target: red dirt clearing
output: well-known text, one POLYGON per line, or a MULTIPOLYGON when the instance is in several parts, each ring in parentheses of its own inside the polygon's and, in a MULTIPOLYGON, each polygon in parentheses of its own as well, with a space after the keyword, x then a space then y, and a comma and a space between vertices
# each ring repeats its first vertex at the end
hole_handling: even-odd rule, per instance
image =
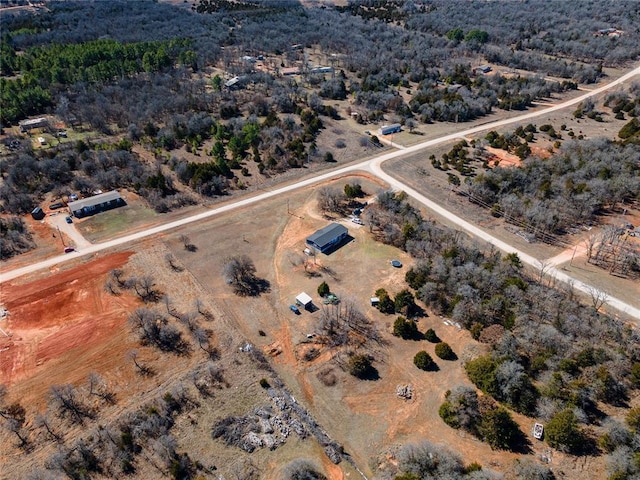
POLYGON ((48 277, 44 279, 21 285, 8 282, 1 286, 0 300, 10 313, 1 326, 8 336, 0 336, 0 381, 21 390, 20 383, 33 384, 26 389, 34 399, 41 395, 35 379, 43 375, 47 380, 42 387, 46 390, 56 376, 65 383, 84 376, 96 366, 87 360, 100 358, 101 363, 107 360, 103 355, 109 356, 108 351, 102 351, 107 343, 127 343, 125 338, 120 338, 126 331, 125 326, 128 314, 140 301, 128 294, 117 296, 108 295, 103 288, 108 272, 125 264, 132 253, 126 252, 111 255, 48 277))

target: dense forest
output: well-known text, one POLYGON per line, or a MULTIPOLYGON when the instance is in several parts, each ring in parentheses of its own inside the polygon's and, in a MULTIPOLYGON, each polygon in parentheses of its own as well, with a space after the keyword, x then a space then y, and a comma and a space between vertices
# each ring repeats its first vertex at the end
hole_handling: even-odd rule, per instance
POLYGON ((531 1, 516 15, 512 2, 501 6, 505 21, 497 22, 489 7, 446 1, 427 2, 418 8, 410 2, 351 2, 347 8, 304 8, 295 1, 269 2, 200 2, 194 10, 152 2, 57 2, 38 15, 2 16, 3 41, 0 51, 0 121, 5 127, 31 115, 52 113, 72 127, 89 128, 103 135, 125 134, 131 143, 141 143, 159 153, 157 166, 139 165, 132 176, 128 170, 139 161, 129 150, 119 162, 102 161, 102 175, 94 176, 87 162, 67 146, 45 154, 22 149, 2 159, 6 180, 2 187, 3 210, 23 214, 40 201, 44 193, 89 183, 98 188, 136 186, 160 212, 191 201, 182 194, 175 201, 171 181, 180 181, 202 196, 222 195, 230 188, 242 188, 248 170, 243 162, 253 159, 262 175, 271 175, 313 160, 334 158, 330 151, 319 151, 315 141, 323 126, 322 117, 338 119, 341 115, 327 102, 351 98, 360 122, 387 119, 415 125, 415 120, 464 122, 491 113, 493 109, 526 109, 534 101, 597 79, 602 73, 600 65, 620 65, 636 55, 637 4, 584 2, 569 11, 561 5, 531 1), (336 69, 333 75, 304 74, 299 80, 255 70, 240 59, 243 54, 271 56, 285 66, 306 61, 299 47, 323 54, 336 69), (473 67, 486 60, 511 67, 523 67, 513 62, 518 55, 536 75, 475 75, 473 67), (210 157, 198 167, 173 156, 175 150, 185 145, 189 150, 210 157), (238 89, 225 88, 222 76, 210 72, 215 65, 238 77, 238 89), (568 16, 572 33, 552 28, 559 13, 568 16), (613 25, 624 33, 614 37, 598 35, 599 30, 613 25), (468 8, 474 8, 475 26, 467 26, 468 8), (560 82, 545 80, 542 75, 550 73, 566 79, 560 82), (48 179, 35 186, 24 180, 35 176, 48 179), (204 142, 213 139, 215 148, 201 153, 204 142), (161 163, 177 173, 168 179, 161 163), (598 21, 586 14, 599 8, 598 21), (392 22, 384 15, 387 10, 396 12, 392 22), (56 168, 35 166, 42 160, 56 168), (400 95, 399 89, 406 89, 409 100, 400 95), (549 54, 564 57, 551 61, 549 54), (30 174, 18 175, 26 167, 30 174))

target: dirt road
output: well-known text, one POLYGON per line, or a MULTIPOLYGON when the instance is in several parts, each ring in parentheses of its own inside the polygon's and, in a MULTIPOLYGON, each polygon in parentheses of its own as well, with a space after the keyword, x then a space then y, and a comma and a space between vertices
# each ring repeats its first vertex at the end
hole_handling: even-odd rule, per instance
MULTIPOLYGON (((640 65, 612 82, 592 90, 580 96, 539 111, 527 113, 513 118, 491 122, 424 142, 402 149, 384 154, 369 160, 341 168, 226 204, 199 214, 152 228, 147 230, 84 248, 80 251, 58 256, 32 265, 0 273, 0 283, 77 258, 99 252, 106 249, 130 243, 192 223, 197 222, 239 208, 257 203, 270 198, 325 181, 332 178, 360 170, 368 171, 386 181, 395 188, 403 190, 429 208, 446 217, 470 233, 494 245, 504 251, 517 253, 522 261, 536 268, 541 265, 542 261, 518 250, 449 212, 443 207, 431 201, 384 172, 381 167, 385 161, 412 154, 455 139, 525 121, 576 105, 587 98, 599 94, 619 85, 640 74, 640 65)), ((570 283, 580 290, 589 293, 594 288, 576 280, 554 267, 549 267, 548 274, 563 282, 570 283)), ((640 320, 640 309, 627 304, 614 297, 609 297, 607 304, 633 317, 640 320)))

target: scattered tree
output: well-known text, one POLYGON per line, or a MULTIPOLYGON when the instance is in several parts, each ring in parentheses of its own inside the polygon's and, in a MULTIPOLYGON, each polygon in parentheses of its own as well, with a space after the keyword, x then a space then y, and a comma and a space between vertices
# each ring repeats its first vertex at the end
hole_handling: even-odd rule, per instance
POLYGON ((415 366, 420 369, 426 371, 431 371, 439 369, 437 365, 433 360, 431 356, 425 351, 419 351, 414 357, 413 361, 415 366))
POLYGON ((254 263, 247 255, 237 255, 227 259, 224 265, 223 272, 224 279, 228 284, 232 285, 236 294, 243 296, 256 296, 269 290, 269 282, 263 279, 258 278, 255 274, 256 270, 254 263))
POLYGON ((438 357, 445 360, 456 360, 457 356, 446 342, 441 342, 435 345, 435 352, 438 357))
POLYGON ((330 290, 329 285, 325 282, 324 281, 317 287, 317 292, 320 297, 324 297, 330 294, 330 290))

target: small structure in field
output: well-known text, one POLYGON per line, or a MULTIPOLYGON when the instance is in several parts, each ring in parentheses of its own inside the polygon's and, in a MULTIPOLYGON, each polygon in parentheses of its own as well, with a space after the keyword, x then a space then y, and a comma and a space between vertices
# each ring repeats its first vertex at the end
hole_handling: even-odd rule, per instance
POLYGON ((544 432, 544 428, 542 424, 538 423, 535 423, 533 430, 533 435, 535 439, 541 440, 543 436, 544 432))
POLYGON ((41 207, 37 207, 32 210, 31 215, 34 220, 42 220, 45 216, 45 214, 41 207))
POLYGON ((398 133, 401 131, 401 126, 398 122, 394 124, 388 125, 384 125, 379 129, 379 133, 382 135, 387 135, 391 134, 398 133))
POLYGON ((371 296, 370 301, 371 306, 377 307, 379 305, 380 301, 379 297, 372 297, 371 296))
POLYGON ((477 74, 486 74, 492 71, 492 67, 488 65, 481 65, 479 66, 474 68, 474 73, 477 74))
POLYGON ((86 198, 73 202, 68 203, 69 210, 75 217, 80 218, 88 216, 122 206, 126 205, 126 203, 121 197, 119 191, 112 191, 96 195, 92 197, 86 198))
POLYGON ((309 295, 304 292, 301 292, 296 298, 296 304, 302 307, 306 310, 308 310, 312 308, 313 303, 312 299, 309 295))
POLYGON ((326 253, 336 246, 348 236, 348 229, 341 224, 333 223, 317 231, 306 239, 306 244, 315 249, 323 253, 326 253))

